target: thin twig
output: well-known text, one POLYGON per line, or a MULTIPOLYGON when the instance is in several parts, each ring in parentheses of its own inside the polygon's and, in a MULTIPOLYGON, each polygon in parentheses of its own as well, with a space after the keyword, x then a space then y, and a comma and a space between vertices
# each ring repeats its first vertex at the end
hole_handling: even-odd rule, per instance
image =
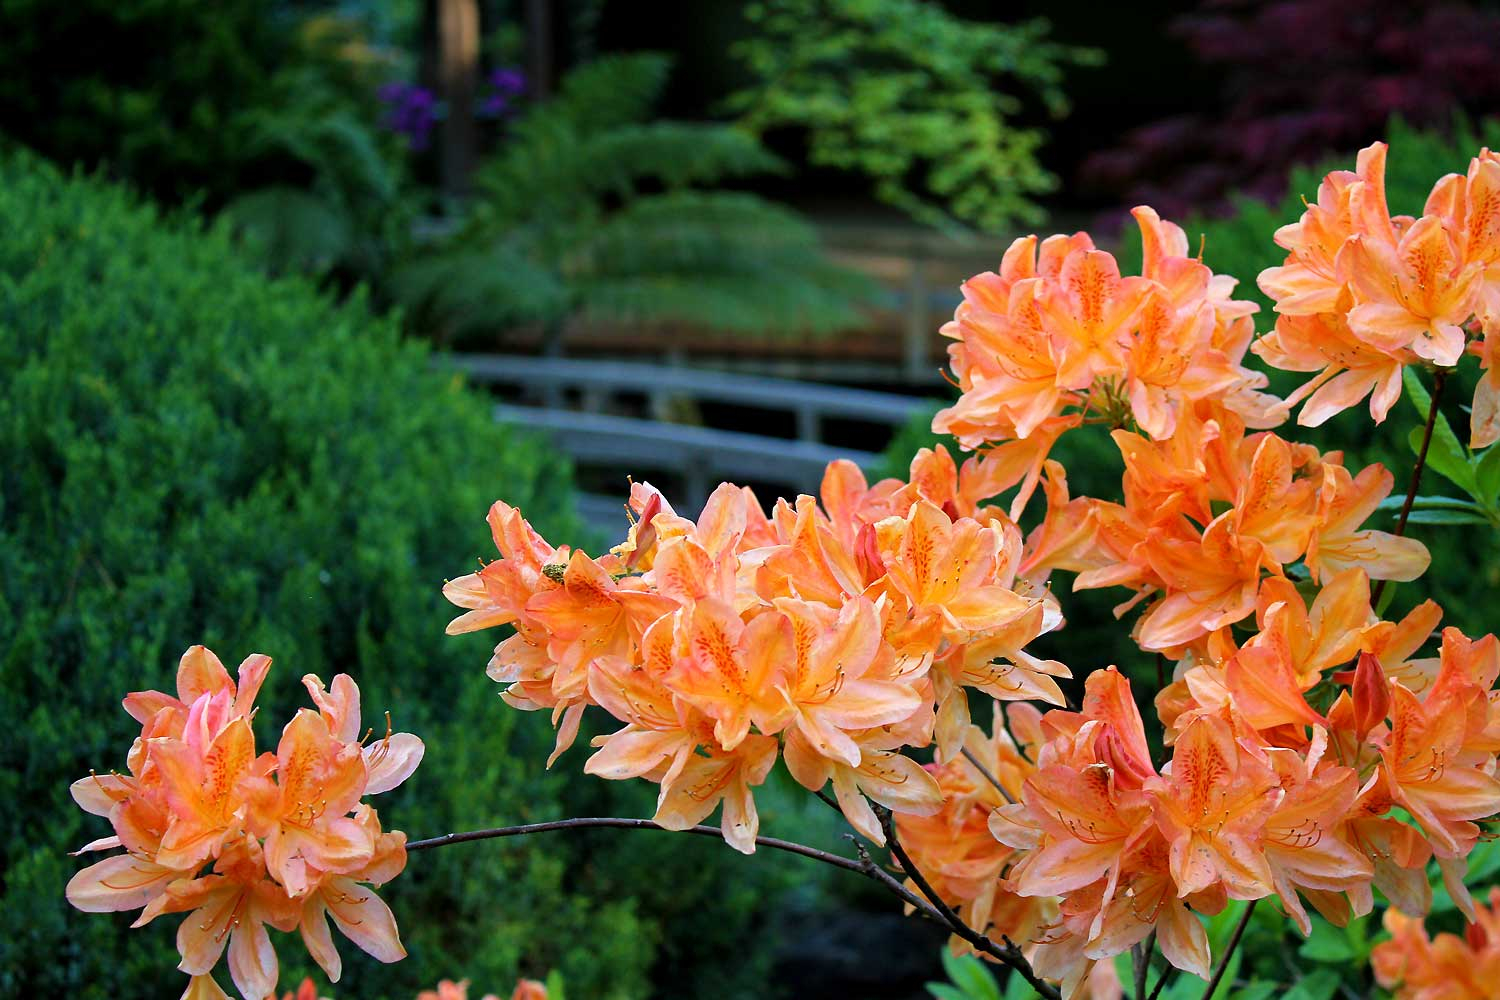
MULTIPOLYGON (((1398 537, 1403 535, 1416 497, 1419 491, 1421 480, 1439 412, 1439 406, 1447 378, 1447 372, 1440 368, 1436 370, 1423 437, 1394 533, 1398 537)), ((1388 581, 1379 580, 1371 595, 1371 606, 1377 608, 1388 581)))
POLYGON ((1163 970, 1147 1000, 1157 1000, 1164 986, 1170 980, 1175 979, 1178 970, 1174 967, 1170 966, 1163 970))
MULTIPOLYGON (((405 846, 408 853, 459 843, 581 828, 604 828, 666 830, 651 820, 613 817, 582 817, 515 826, 485 829, 451 834, 410 842, 405 846)), ((862 874, 868 874, 861 862, 797 843, 770 837, 756 837, 757 845, 798 855, 862 874)), ((688 828, 682 832, 723 839, 723 832, 718 828, 700 825, 688 828)))
POLYGON ((968 747, 964 745, 961 749, 962 754, 1001 795, 1008 803, 1015 804, 1017 800, 1004 787, 998 779, 977 757, 968 747))
POLYGON ((1145 1000, 1146 992, 1146 983, 1150 965, 1151 955, 1155 945, 1156 933, 1154 926, 1145 940, 1132 948, 1132 955, 1135 986, 1133 996, 1134 1000, 1145 1000))
POLYGON ((1007 937, 1002 937, 1003 946, 968 925, 936 892, 912 860, 899 840, 891 811, 878 805, 876 810, 890 849, 904 872, 942 917, 955 934, 980 951, 993 957, 1014 970, 1045 1000, 1062 1000, 1058 989, 1038 976, 1020 949, 1007 937))
MULTIPOLYGON (((756 837, 757 845, 798 855, 866 876, 881 884, 923 916, 951 928, 950 922, 930 903, 901 883, 872 859, 864 845, 851 836, 850 840, 861 858, 855 860, 793 842, 771 837, 756 837)), ((461 843, 583 828, 607 828, 641 830, 667 830, 650 820, 612 817, 583 817, 508 827, 492 828, 451 834, 410 842, 406 846, 408 853, 461 843)), ((722 839, 722 830, 700 824, 680 832, 722 839)))
POLYGON ((1251 900, 1236 925, 1227 946, 1216 967, 1201 1000, 1211 1000, 1216 989, 1225 974, 1231 959, 1251 919, 1258 900, 1251 900))

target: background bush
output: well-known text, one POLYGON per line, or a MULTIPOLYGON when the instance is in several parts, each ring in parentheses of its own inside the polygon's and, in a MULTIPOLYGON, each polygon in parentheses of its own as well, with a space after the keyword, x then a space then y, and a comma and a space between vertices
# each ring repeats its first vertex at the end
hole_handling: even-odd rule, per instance
MULTIPOLYGON (((90 770, 121 767, 134 728, 118 701, 130 689, 169 688, 180 651, 201 640, 232 666, 253 650, 276 657, 257 734, 264 747, 304 694, 296 680, 304 673, 355 675, 372 722, 389 707, 397 725, 426 738, 429 756, 415 778, 382 805, 387 825, 419 835, 607 810, 649 816, 649 792, 577 776, 581 747, 552 775, 540 769, 553 737, 544 717, 506 710, 482 670, 495 635, 446 638, 441 582, 493 550, 482 516, 498 495, 527 509, 555 542, 575 537, 569 469, 538 443, 491 422, 487 402, 432 366, 426 348, 400 341, 395 322, 374 316, 359 296, 339 305, 299 278, 271 281, 237 258, 227 234, 189 219, 166 219, 102 182, 68 178, 26 153, 0 158, 0 576, 0 717, 7 728, 0 768, 0 995, 138 999, 175 994, 174 918, 127 934, 128 917, 79 914, 64 903, 63 884, 84 863, 65 854, 103 831, 69 801, 66 784, 90 770)), ((406 997, 445 974, 501 991, 517 974, 562 969, 572 995, 590 997, 748 995, 768 962, 760 901, 806 870, 764 857, 748 864, 718 843, 649 833, 470 845, 413 857, 408 873, 383 893, 397 912, 411 958, 383 967, 348 946, 340 997, 406 997)), ((307 969, 299 946, 282 949, 286 982, 307 969)))

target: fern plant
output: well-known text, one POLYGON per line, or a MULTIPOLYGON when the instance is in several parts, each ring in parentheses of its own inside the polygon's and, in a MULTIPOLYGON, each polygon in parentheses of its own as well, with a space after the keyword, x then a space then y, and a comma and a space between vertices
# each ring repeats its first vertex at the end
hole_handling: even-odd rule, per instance
POLYGON ((238 192, 223 206, 223 214, 274 271, 337 271, 349 279, 379 279, 410 227, 412 214, 405 199, 403 170, 390 138, 376 130, 370 93, 380 58, 365 46, 355 24, 331 18, 313 18, 304 25, 299 41, 306 55, 274 74, 267 86, 274 98, 246 109, 237 116, 242 180, 238 192))
POLYGON ((1036 159, 1045 138, 1044 130, 1015 123, 1031 101, 1056 118, 1069 111, 1062 83, 1066 67, 1099 64, 1101 52, 1053 42, 1045 19, 1002 24, 963 21, 925 0, 769 0, 749 5, 745 14, 757 31, 735 49, 757 81, 730 98, 729 104, 756 133, 785 128, 805 131, 812 163, 868 176, 877 197, 923 222, 949 228, 961 224, 992 232, 1041 221, 1035 198, 1053 190, 1058 182, 1036 159))
POLYGON ((784 165, 747 132, 723 125, 651 119, 671 66, 667 58, 651 53, 603 57, 568 74, 554 99, 534 106, 514 122, 498 153, 476 172, 476 194, 452 235, 405 261, 393 277, 392 292, 415 316, 454 340, 489 337, 518 324, 540 324, 556 344, 564 323, 575 315, 622 323, 675 321, 720 330, 757 334, 820 332, 846 327, 857 319, 857 304, 868 292, 867 281, 831 263, 811 227, 794 213, 756 196, 721 187, 746 176, 781 171, 784 165))

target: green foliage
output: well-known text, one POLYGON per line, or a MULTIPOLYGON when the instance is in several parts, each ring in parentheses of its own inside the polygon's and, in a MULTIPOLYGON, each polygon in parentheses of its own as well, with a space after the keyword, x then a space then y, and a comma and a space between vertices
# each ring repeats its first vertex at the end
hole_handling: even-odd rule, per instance
POLYGON ((951 983, 928 983, 926 988, 936 1000, 1002 1000, 1002 995, 996 982, 985 962, 972 954, 955 956, 945 947, 940 954, 944 971, 951 983))
POLYGON ((0 130, 62 162, 100 165, 161 197, 182 198, 203 190, 224 192, 233 188, 238 136, 235 123, 241 108, 269 103, 271 71, 292 45, 291 31, 283 19, 268 17, 262 0, 234 0, 208 5, 192 0, 155 0, 125 4, 94 0, 59 5, 43 0, 3 0, 0 4, 0 64, 0 130))
POLYGON ((1100 52, 1052 42, 1046 20, 1033 19, 1009 25, 964 21, 923 0, 769 0, 746 8, 754 32, 736 48, 757 81, 730 99, 730 106, 757 133, 789 127, 806 131, 811 162, 868 176, 879 198, 922 221, 938 225, 968 224, 993 233, 1041 218, 1035 198, 1056 189, 1057 181, 1036 159, 1046 132, 1016 123, 1034 102, 1055 118, 1068 112, 1062 77, 1069 66, 1100 64, 1100 52))
POLYGON ((403 221, 397 197, 401 180, 392 138, 377 131, 374 92, 379 76, 390 71, 387 58, 369 47, 356 23, 332 15, 302 19, 294 8, 252 0, 204 4, 189 0, 162 0, 121 4, 87 1, 60 6, 36 0, 0 0, 0 66, 0 131, 62 163, 98 166, 169 203, 197 201, 213 209, 222 208, 276 270, 337 270, 358 278, 377 274, 403 221))
MULTIPOLYGON (((441 582, 493 549, 482 515, 497 495, 525 507, 554 540, 577 540, 568 469, 539 444, 491 421, 485 401, 431 366, 432 356, 355 298, 336 304, 302 279, 268 280, 238 257, 225 231, 163 220, 122 193, 93 181, 70 180, 26 154, 0 156, 0 451, 0 707, 10 732, 0 751, 0 995, 141 999, 180 991, 171 918, 128 932, 130 917, 76 913, 63 901, 63 884, 84 863, 65 854, 104 831, 67 796, 71 779, 121 765, 135 728, 118 703, 128 690, 170 688, 177 655, 201 640, 232 664, 253 650, 276 657, 256 734, 263 747, 275 739, 273 725, 306 699, 295 679, 347 671, 360 683, 369 717, 390 708, 396 725, 426 739, 429 754, 414 778, 379 804, 386 823, 418 837, 465 828, 600 812, 650 815, 650 791, 543 771, 553 735, 545 717, 505 709, 482 669, 496 635, 445 637, 441 582)), ((335 995, 405 1000, 443 976, 494 986, 558 969, 577 997, 747 995, 765 970, 764 902, 788 883, 775 858, 747 865, 720 843, 646 833, 478 844, 414 855, 406 873, 381 892, 396 911, 411 958, 386 968, 343 943, 347 971, 335 995), (693 941, 692 953, 667 950, 667 940, 693 941)), ((312 971, 295 939, 280 937, 287 983, 312 971)))
POLYGON ((608 322, 677 321, 737 332, 789 334, 842 328, 857 320, 856 302, 870 291, 866 282, 827 260, 811 227, 792 212, 754 196, 720 189, 723 183, 783 168, 749 133, 721 125, 650 120, 671 66, 664 56, 637 54, 602 58, 567 75, 555 99, 535 106, 513 123, 501 150, 476 173, 477 195, 458 231, 435 248, 425 248, 397 271, 392 284, 396 298, 451 338, 491 336, 507 327, 532 322, 553 330, 579 313, 608 322))
POLYGON ((381 276, 395 247, 405 242, 413 217, 399 160, 392 147, 394 140, 377 132, 366 94, 353 95, 318 64, 284 69, 271 80, 275 101, 245 110, 239 119, 243 144, 239 154, 258 168, 248 190, 234 194, 222 208, 225 216, 275 271, 339 272, 362 280, 381 276))

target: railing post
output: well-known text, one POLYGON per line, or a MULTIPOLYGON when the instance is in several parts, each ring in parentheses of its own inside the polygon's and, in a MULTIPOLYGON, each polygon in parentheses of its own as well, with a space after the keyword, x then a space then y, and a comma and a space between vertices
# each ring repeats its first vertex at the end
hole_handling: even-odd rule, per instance
POLYGON ((820 415, 817 409, 810 405, 799 406, 796 412, 797 429, 798 439, 807 442, 818 443, 820 439, 820 415))

